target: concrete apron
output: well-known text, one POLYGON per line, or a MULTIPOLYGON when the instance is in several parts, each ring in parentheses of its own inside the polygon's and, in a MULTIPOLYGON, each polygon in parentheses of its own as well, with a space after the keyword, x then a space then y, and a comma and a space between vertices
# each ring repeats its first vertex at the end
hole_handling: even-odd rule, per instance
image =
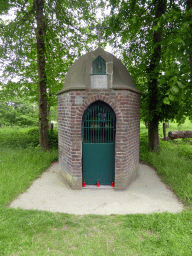
POLYGON ((66 213, 79 215, 86 214, 97 214, 101 215, 120 214, 152 213, 159 212, 171 212, 173 213, 180 212, 185 208, 173 193, 166 186, 160 179, 154 170, 150 167, 146 165, 140 164, 139 171, 139 175, 135 181, 124 191, 115 191, 114 188, 110 187, 103 189, 100 187, 78 190, 72 190, 65 185, 59 175, 59 163, 54 163, 48 168, 46 172, 41 175, 41 177, 34 181, 29 189, 10 204, 10 207, 14 208, 31 209, 35 209, 45 211, 66 213))

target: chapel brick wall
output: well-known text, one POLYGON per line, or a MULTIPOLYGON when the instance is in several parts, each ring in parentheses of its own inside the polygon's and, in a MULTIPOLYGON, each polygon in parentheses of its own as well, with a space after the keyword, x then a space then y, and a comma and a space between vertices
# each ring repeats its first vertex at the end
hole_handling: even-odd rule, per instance
POLYGON ((100 90, 86 89, 88 90, 76 91, 69 91, 58 96, 58 118, 59 146, 59 159, 61 167, 61 174, 68 184, 74 189, 81 189, 82 185, 82 117, 84 112, 90 104, 98 100, 103 101, 111 106, 116 115, 116 130, 115 153, 115 189, 125 189, 138 174, 139 154, 139 144, 140 122, 140 95, 128 90, 114 90, 110 89, 104 90, 100 90), (75 99, 79 96, 83 97, 82 104, 75 104, 75 99))

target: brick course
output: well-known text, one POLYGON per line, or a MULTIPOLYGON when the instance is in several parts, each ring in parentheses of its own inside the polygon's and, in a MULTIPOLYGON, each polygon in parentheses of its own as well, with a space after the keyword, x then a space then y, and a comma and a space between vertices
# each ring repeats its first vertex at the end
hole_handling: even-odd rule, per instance
POLYGON ((140 120, 140 96, 141 95, 129 90, 119 90, 109 89, 99 90, 88 89, 84 90, 77 90, 64 92, 58 95, 58 122, 59 144, 59 160, 61 168, 61 175, 67 183, 70 186, 74 189, 82 189, 82 120, 83 114, 90 104, 98 100, 105 102, 113 109, 116 115, 116 129, 115 152, 115 189, 121 190, 126 188, 138 174, 139 154, 139 142, 140 120), (83 98, 82 104, 75 104, 75 100, 77 96, 83 98))

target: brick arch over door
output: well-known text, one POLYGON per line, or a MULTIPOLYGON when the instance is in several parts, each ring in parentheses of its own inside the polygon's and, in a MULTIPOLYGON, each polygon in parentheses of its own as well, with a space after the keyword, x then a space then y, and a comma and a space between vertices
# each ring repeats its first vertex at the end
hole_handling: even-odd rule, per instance
MULTIPOLYGON (((101 101, 109 105, 113 110, 116 116, 116 125, 119 127, 123 121, 123 117, 121 112, 119 108, 112 100, 105 96, 101 95, 95 95, 97 96, 93 96, 85 101, 84 103, 79 109, 76 113, 76 115, 77 117, 81 117, 81 122, 79 118, 78 119, 77 126, 80 133, 82 129, 82 118, 84 113, 89 106, 93 103, 97 101, 101 101)), ((118 133, 121 133, 121 131, 122 130, 118 129, 118 133)), ((116 135, 117 136, 117 132, 116 135)))
POLYGON ((86 100, 82 106, 80 108, 78 112, 79 115, 82 116, 83 116, 83 114, 88 107, 93 103, 99 100, 104 102, 108 104, 113 110, 115 112, 116 116, 117 119, 122 117, 121 114, 121 113, 117 105, 107 97, 102 95, 96 95, 98 96, 94 96, 86 100))

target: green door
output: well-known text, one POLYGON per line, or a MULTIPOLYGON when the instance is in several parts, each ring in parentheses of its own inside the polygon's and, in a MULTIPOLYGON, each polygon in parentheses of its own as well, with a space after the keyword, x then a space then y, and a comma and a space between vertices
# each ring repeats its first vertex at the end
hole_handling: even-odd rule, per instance
POLYGON ((83 181, 88 185, 94 185, 98 182, 102 185, 111 185, 112 182, 114 182, 115 164, 115 139, 116 121, 115 114, 111 107, 103 102, 97 101, 89 106, 89 107, 85 112, 83 116, 83 124, 82 128, 83 136, 83 143, 82 147, 83 153, 83 181))

